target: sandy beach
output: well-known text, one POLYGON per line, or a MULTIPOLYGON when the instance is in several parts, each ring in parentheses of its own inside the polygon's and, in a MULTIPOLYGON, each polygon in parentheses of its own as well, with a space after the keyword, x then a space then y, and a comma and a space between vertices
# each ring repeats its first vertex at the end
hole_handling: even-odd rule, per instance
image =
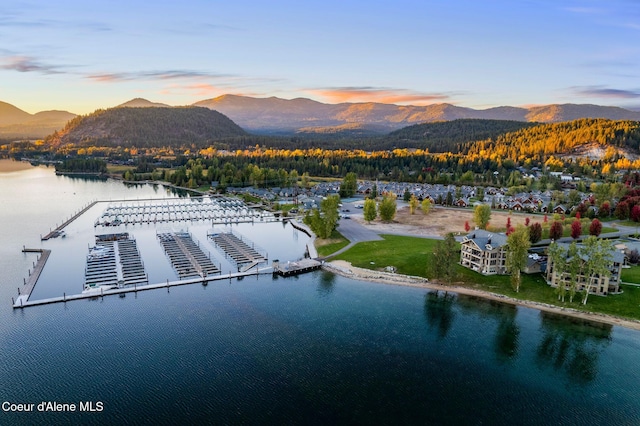
POLYGON ((640 321, 631 320, 598 313, 589 313, 567 308, 563 308, 546 304, 516 299, 506 296, 489 292, 472 289, 460 286, 444 284, 424 278, 371 270, 355 267, 348 262, 340 260, 324 262, 323 269, 342 276, 363 281, 392 285, 408 286, 441 291, 445 290, 461 294, 470 295, 540 310, 587 320, 625 327, 631 329, 640 330, 640 321))

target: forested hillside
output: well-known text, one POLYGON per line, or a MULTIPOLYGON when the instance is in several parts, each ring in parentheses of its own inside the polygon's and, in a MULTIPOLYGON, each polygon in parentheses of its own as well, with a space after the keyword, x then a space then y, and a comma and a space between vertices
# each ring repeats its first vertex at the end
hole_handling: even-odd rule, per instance
POLYGON ((526 159, 541 160, 552 154, 566 153, 584 144, 597 144, 607 147, 625 148, 637 152, 640 146, 640 121, 616 121, 605 119, 582 119, 568 122, 539 125, 504 134, 494 139, 489 139, 471 144, 465 153, 483 155, 494 158, 507 158, 517 161, 526 159))
POLYGON ((459 119, 459 120, 413 125, 390 133, 384 140, 394 147, 427 149, 431 152, 457 152, 465 150, 464 145, 471 142, 497 138, 506 133, 536 126, 538 124, 518 121, 474 119, 459 119))
POLYGON ((69 122, 62 131, 55 133, 47 138, 46 143, 53 147, 69 144, 80 146, 131 147, 187 147, 192 146, 201 147, 206 146, 217 140, 232 137, 246 135, 245 131, 225 116, 216 111, 197 107, 149 108, 136 108, 121 107, 104 110, 99 110, 89 115, 77 117, 69 122))

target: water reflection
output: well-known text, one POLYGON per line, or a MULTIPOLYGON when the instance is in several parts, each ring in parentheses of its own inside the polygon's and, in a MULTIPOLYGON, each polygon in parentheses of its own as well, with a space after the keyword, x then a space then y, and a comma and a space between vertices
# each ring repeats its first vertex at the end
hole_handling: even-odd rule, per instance
POLYGON ((447 335, 453 322, 455 315, 453 308, 456 300, 456 295, 453 293, 449 293, 446 291, 430 291, 425 295, 424 308, 425 316, 430 328, 437 327, 439 339, 444 339, 447 335))
POLYGON ((517 356, 519 344, 520 329, 516 322, 517 308, 515 305, 478 297, 465 295, 458 295, 458 304, 464 311, 476 313, 485 318, 493 318, 498 323, 494 340, 494 350, 497 361, 501 363, 510 362, 517 356))
POLYGON ((536 360, 541 367, 550 367, 559 372, 563 373, 571 383, 583 386, 593 381, 597 374, 599 355, 611 342, 611 325, 563 316, 541 311, 541 330, 543 334, 542 339, 536 350, 536 360))
POLYGON ((334 284, 336 279, 336 275, 327 271, 321 270, 320 273, 319 282, 317 287, 317 291, 319 295, 323 297, 329 295, 333 292, 334 288, 334 284))

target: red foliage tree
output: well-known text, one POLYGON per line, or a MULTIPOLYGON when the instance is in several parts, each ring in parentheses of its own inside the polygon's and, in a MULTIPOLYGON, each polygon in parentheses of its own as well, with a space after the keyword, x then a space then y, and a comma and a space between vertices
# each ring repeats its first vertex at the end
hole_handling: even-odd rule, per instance
POLYGON ((530 222, 530 218, 528 216, 525 220, 525 226, 529 226, 530 222))
POLYGON ((511 217, 508 217, 507 220, 506 227, 507 233, 508 231, 511 227, 511 217))
POLYGON ((610 216, 610 203, 607 201, 606 201, 601 204, 601 205, 598 212, 599 217, 604 218, 606 218, 610 216))
POLYGON ((617 218, 621 220, 625 220, 629 218, 629 213, 630 211, 629 206, 627 202, 619 202, 617 206, 616 205, 615 213, 614 213, 616 217, 617 218))
POLYGON ((539 222, 534 222, 529 228, 529 237, 530 241, 532 244, 537 242, 541 240, 542 234, 542 227, 539 222))
POLYGON ((574 220, 571 226, 571 238, 576 239, 581 235, 582 231, 582 225, 579 219, 575 219, 577 220, 574 220))
POLYGON ((602 224, 598 219, 594 219, 591 223, 591 224, 589 228, 589 234, 595 236, 599 236, 602 230, 602 224))
POLYGON ((576 216, 575 216, 577 220, 578 218, 578 221, 581 217, 581 212, 579 211, 577 211, 576 216))
POLYGON ((640 220, 640 205, 636 205, 631 209, 630 218, 631 220, 637 222, 639 222, 640 220))
POLYGON ((552 240, 557 240, 562 237, 564 228, 562 222, 558 221, 554 221, 551 226, 549 232, 549 238, 552 240))
POLYGON ((469 232, 470 230, 470 226, 468 221, 465 221, 464 228, 466 232, 469 232))

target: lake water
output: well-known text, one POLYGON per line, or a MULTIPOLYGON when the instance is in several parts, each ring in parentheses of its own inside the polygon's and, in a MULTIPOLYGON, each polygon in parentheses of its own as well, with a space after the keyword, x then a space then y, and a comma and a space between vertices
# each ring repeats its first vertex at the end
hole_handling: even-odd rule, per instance
MULTIPOLYGON (((79 262, 83 266, 87 240, 100 208, 70 226, 67 239, 40 243, 40 236, 93 199, 176 197, 161 187, 141 186, 129 189, 120 182, 55 177, 52 169, 40 167, 0 174, 0 402, 26 403, 55 402, 61 403, 102 402, 100 412, 0 412, 0 424, 346 424, 487 424, 640 425, 640 333, 632 330, 572 320, 531 310, 449 293, 355 281, 321 271, 288 279, 265 276, 200 284, 109 297, 13 310, 10 303, 36 257, 21 252, 22 246, 52 248, 52 265, 79 262)), ((270 253, 270 258, 300 256, 307 238, 278 223, 234 227, 270 253)), ((46 269, 33 294, 38 297, 60 296, 62 291, 79 289, 77 266, 46 269)), ((158 277, 171 273, 162 250, 158 250, 158 267, 150 260, 144 265, 158 277)), ((145 250, 157 243, 143 235, 156 231, 139 226, 129 228, 145 250)), ((206 230, 207 224, 182 225, 206 230)))

